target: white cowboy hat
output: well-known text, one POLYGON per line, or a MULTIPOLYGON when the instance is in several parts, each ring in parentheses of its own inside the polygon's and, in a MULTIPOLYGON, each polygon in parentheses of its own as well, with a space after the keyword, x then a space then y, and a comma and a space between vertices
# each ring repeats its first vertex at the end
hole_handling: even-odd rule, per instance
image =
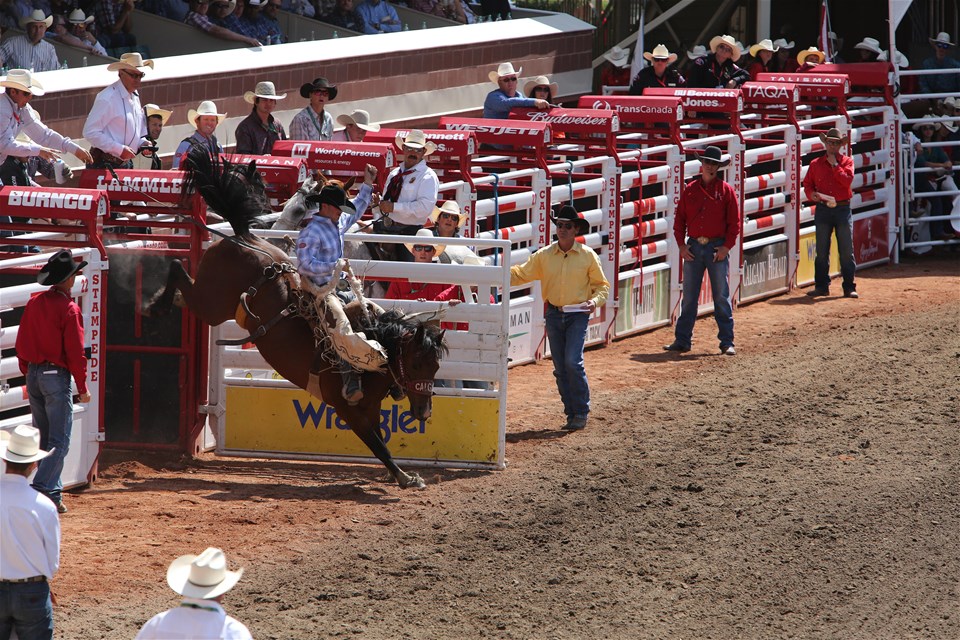
POLYGON ((35 79, 30 71, 22 69, 10 69, 3 80, 0 80, 0 86, 13 88, 28 92, 36 96, 41 96, 45 93, 43 88, 39 81, 35 79))
POLYGON ((731 58, 734 62, 738 61, 742 54, 741 51, 741 47, 733 37, 729 35, 719 35, 711 39, 709 47, 711 52, 715 53, 719 45, 724 44, 728 45, 733 51, 731 58))
POLYGON ((15 427, 11 433, 2 432, 4 437, 0 437, 0 458, 9 462, 25 464, 37 461, 49 456, 52 451, 44 451, 40 449, 40 434, 39 430, 29 425, 23 424, 15 427))
MULTIPOLYGON (((919 132, 922 127, 927 126, 932 126, 936 132, 941 128, 941 123, 937 121, 921 121, 913 124, 912 128, 914 132, 919 132)), ((936 117, 936 114, 929 112, 924 115, 927 117, 936 117)))
POLYGON ((118 61, 114 62, 107 66, 107 71, 117 71, 123 69, 137 69, 145 67, 154 68, 154 60, 144 60, 139 52, 123 53, 118 61))
POLYGON ((161 109, 158 105, 150 103, 143 106, 147 118, 160 115, 162 124, 165 125, 172 114, 172 110, 161 109))
POLYGON ((21 17, 19 23, 21 27, 25 27, 29 24, 34 23, 44 23, 48 29, 51 25, 53 20, 53 16, 46 16, 42 9, 34 9, 30 15, 21 17))
POLYGON ((798 64, 803 65, 807 56, 816 55, 818 58, 818 64, 822 64, 825 60, 825 53, 821 51, 814 47, 809 48, 798 53, 797 58, 798 64))
POLYGON ((791 41, 787 42, 783 37, 778 39, 774 40, 773 45, 778 49, 793 49, 795 46, 795 42, 791 41))
POLYGON ((498 78, 513 75, 519 76, 522 71, 522 67, 515 71, 512 62, 506 62, 498 65, 498 70, 489 72, 488 76, 493 83, 498 84, 498 78))
POLYGON ((944 106, 948 106, 954 109, 960 107, 960 99, 950 96, 951 97, 944 98, 942 102, 944 106))
MULTIPOLYGON (((898 67, 901 68, 905 68, 909 67, 909 61, 907 57, 900 51, 896 51, 895 59, 898 67)), ((888 51, 882 51, 878 56, 877 61, 888 61, 888 51)))
POLYGON ((703 45, 698 44, 694 46, 693 50, 686 52, 687 56, 690 60, 695 60, 704 57, 708 54, 707 48, 703 45))
POLYGON ((402 150, 404 146, 409 146, 418 149, 425 149, 424 156, 432 154, 436 150, 436 146, 433 142, 426 140, 425 134, 420 130, 414 129, 409 131, 405 139, 398 134, 395 139, 395 144, 402 150))
POLYGON ((610 50, 603 54, 604 58, 618 68, 623 68, 629 64, 629 50, 621 48, 618 46, 613 46, 610 50))
POLYGON ((939 32, 936 38, 929 38, 930 44, 941 44, 946 45, 951 47, 956 45, 951 41, 951 38, 949 34, 945 32, 939 32))
POLYGON ((277 100, 284 99, 287 94, 277 94, 274 83, 269 81, 261 81, 256 84, 254 91, 247 91, 244 95, 244 100, 250 104, 254 104, 256 98, 261 98, 277 100))
POLYGON ((372 132, 378 132, 381 128, 380 124, 370 123, 370 116, 368 112, 360 109, 356 109, 349 114, 343 114, 337 117, 337 122, 342 125, 354 124, 361 129, 372 132))
POLYGON ((854 45, 854 49, 866 50, 878 54, 882 53, 879 42, 877 39, 869 37, 865 37, 862 41, 854 45))
POLYGON ((463 225, 467 219, 467 214, 462 212, 457 202, 452 200, 447 200, 439 207, 435 207, 429 216, 429 219, 436 225, 439 217, 441 213, 445 213, 457 215, 459 218, 457 225, 459 227, 463 225))
POLYGON ((417 245, 431 245, 435 247, 434 258, 438 257, 442 253, 444 252, 446 245, 437 242, 438 237, 433 235, 432 231, 425 229, 419 229, 415 235, 416 238, 420 238, 429 239, 429 241, 424 240, 411 242, 412 243, 404 243, 408 251, 413 252, 413 247, 417 245))
POLYGON ((677 54, 670 52, 665 45, 659 44, 654 48, 652 52, 643 52, 643 58, 649 61, 666 59, 668 64, 673 64, 678 58, 677 54))
POLYGON ((226 557, 221 549, 210 547, 199 555, 183 555, 173 561, 168 569, 167 576, 168 585, 177 593, 186 597, 205 599, 213 599, 225 593, 235 586, 243 573, 243 568, 233 572, 226 569, 226 557))
POLYGON ((756 57, 759 51, 768 51, 774 53, 778 51, 779 47, 774 44, 770 39, 764 39, 749 48, 749 52, 751 56, 756 57))
POLYGON ((189 123, 196 128, 197 126, 196 121, 199 116, 217 116, 218 120, 218 126, 221 124, 227 115, 226 113, 219 113, 214 101, 205 100, 200 103, 196 109, 189 109, 187 118, 189 123))
POLYGON ((527 97, 533 89, 538 86, 546 86, 549 88, 551 97, 556 98, 559 92, 559 87, 558 83, 551 83, 547 76, 539 76, 534 79, 529 81, 524 85, 523 94, 527 97))
POLYGON ((77 8, 70 13, 67 20, 71 24, 89 24, 95 20, 95 16, 85 16, 85 15, 82 9, 77 8))

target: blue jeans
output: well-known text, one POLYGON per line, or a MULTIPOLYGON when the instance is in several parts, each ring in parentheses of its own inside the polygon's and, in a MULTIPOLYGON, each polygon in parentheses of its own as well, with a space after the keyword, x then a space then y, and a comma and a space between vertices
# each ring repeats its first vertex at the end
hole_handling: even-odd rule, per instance
POLYGON ((854 279, 856 267, 853 248, 853 224, 850 206, 838 206, 832 209, 822 204, 817 204, 814 215, 816 244, 815 273, 815 288, 828 291, 830 282, 829 269, 831 242, 831 235, 835 231, 837 240, 841 271, 843 291, 847 293, 856 290, 854 279))
POLYGON ((29 583, 0 583, 0 639, 6 640, 11 634, 12 629, 16 629, 19 640, 51 640, 53 636, 53 613, 49 585, 46 581, 29 583))
POLYGON ((41 432, 41 449, 46 450, 55 449, 52 454, 41 460, 32 485, 38 491, 50 497, 57 505, 61 500, 62 485, 61 474, 69 447, 73 417, 73 405, 71 385, 71 375, 67 369, 50 365, 40 365, 30 364, 28 370, 26 383, 34 426, 41 432))
POLYGON ((688 240, 687 245, 693 254, 695 259, 683 262, 683 273, 681 313, 675 327, 675 337, 678 344, 688 347, 692 346, 693 329, 697 317, 699 297, 705 271, 709 275, 714 304, 714 316, 718 326, 718 337, 721 349, 734 345, 734 325, 728 280, 729 268, 729 257, 719 262, 714 262, 714 254, 723 243, 722 238, 701 246, 696 240, 688 240))
POLYGON ((590 392, 584 366, 584 346, 590 314, 584 313, 564 313, 548 304, 545 315, 546 331, 554 367, 554 373, 566 416, 570 418, 575 417, 586 417, 590 410, 590 392))

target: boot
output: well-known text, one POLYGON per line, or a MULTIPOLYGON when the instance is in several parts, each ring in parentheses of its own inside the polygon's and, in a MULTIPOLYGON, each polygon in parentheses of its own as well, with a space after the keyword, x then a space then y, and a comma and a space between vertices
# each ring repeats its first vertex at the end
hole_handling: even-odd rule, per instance
POLYGON ((344 367, 339 371, 343 382, 342 395, 349 405, 354 406, 364 397, 361 380, 361 373, 350 367, 344 367))

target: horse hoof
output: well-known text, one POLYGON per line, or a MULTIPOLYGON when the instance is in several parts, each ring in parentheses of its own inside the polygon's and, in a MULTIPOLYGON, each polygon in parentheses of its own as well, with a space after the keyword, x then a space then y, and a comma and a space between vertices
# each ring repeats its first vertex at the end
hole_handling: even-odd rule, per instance
POLYGON ((405 488, 426 489, 426 483, 420 475, 415 473, 411 473, 409 474, 405 474, 405 476, 400 483, 401 488, 407 489, 405 488))

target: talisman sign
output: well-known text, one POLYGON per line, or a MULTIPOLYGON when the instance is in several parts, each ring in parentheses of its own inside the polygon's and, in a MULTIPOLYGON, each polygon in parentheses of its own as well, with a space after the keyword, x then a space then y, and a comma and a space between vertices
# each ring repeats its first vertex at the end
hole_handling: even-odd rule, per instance
POLYGON ((265 155, 240 154, 223 154, 222 157, 236 164, 248 164, 252 161, 256 163, 257 168, 265 182, 275 183, 280 182, 284 183, 295 181, 301 184, 307 177, 309 169, 307 162, 302 158, 265 155))
POLYGON ((850 92, 850 80, 848 75, 844 74, 828 74, 806 73, 789 74, 764 72, 757 75, 757 82, 767 82, 796 84, 801 86, 808 85, 840 87, 845 94, 850 92))

